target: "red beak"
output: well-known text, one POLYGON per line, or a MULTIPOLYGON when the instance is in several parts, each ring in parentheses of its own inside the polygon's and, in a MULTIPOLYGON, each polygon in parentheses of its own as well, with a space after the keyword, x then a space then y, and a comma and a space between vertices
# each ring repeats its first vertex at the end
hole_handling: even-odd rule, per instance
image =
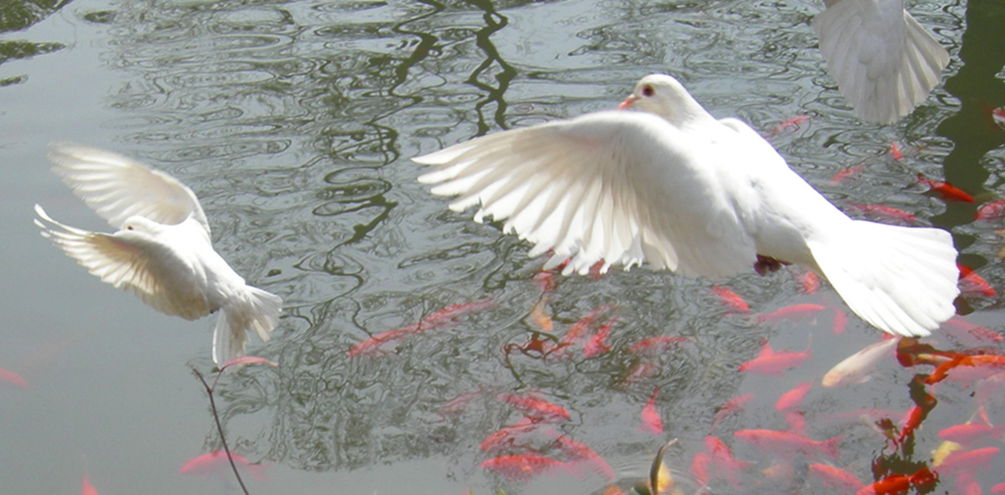
POLYGON ((633 94, 632 94, 627 97, 619 104, 618 109, 621 110, 625 110, 631 108, 635 101, 636 101, 640 98, 633 94))

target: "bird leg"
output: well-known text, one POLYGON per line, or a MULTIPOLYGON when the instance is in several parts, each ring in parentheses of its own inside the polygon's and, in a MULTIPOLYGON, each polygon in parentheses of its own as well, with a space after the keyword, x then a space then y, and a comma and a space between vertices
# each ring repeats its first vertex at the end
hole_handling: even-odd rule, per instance
POLYGON ((774 258, 757 254, 756 262, 754 264, 754 271, 760 275, 764 275, 779 270, 784 265, 790 265, 791 263, 774 259, 774 258))

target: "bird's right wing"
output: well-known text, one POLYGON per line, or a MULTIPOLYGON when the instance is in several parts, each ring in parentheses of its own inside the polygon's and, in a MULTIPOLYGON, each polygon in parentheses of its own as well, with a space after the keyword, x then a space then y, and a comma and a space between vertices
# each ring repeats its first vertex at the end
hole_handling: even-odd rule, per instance
POLYGON ((117 288, 133 292, 149 305, 166 314, 179 316, 191 320, 204 316, 212 310, 205 296, 187 274, 190 270, 180 269, 179 265, 183 263, 171 250, 155 241, 144 233, 132 231, 121 231, 112 235, 87 231, 68 226, 52 219, 37 203, 35 207, 36 217, 34 222, 42 231, 42 236, 50 239, 69 256, 101 280, 117 288))
POLYGON ((904 9, 902 0, 841 0, 836 2, 828 0, 826 10, 814 17, 813 24, 819 38, 819 44, 830 74, 837 82, 841 92, 862 119, 882 123, 890 123, 907 114, 922 101, 939 81, 941 72, 949 60, 948 52, 904 9))
POLYGON ((461 143, 412 160, 438 169, 418 177, 420 182, 434 184, 433 194, 460 197, 449 206, 456 212, 480 204, 475 220, 489 216, 534 245, 531 256, 553 251, 549 266, 570 258, 565 272, 586 273, 595 262, 604 261, 603 270, 616 263, 628 267, 645 261, 657 268, 676 270, 689 275, 722 276, 749 269, 755 258, 753 242, 742 226, 730 198, 720 183, 716 165, 700 163, 702 158, 715 159, 694 150, 690 140, 664 119, 644 112, 613 111, 588 114, 577 118, 496 133, 461 143))
POLYGON ((52 144, 49 158, 58 165, 53 169, 79 197, 118 230, 129 217, 136 215, 164 224, 177 224, 192 216, 210 233, 209 225, 200 203, 192 190, 176 179, 165 173, 153 169, 121 155, 97 149, 68 144, 52 144))

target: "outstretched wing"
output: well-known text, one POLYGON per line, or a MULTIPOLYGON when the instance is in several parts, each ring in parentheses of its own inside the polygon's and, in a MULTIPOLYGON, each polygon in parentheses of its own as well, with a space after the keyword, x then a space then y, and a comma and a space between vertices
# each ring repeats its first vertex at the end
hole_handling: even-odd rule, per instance
POLYGON ((97 233, 71 227, 53 220, 37 203, 35 207, 36 217, 34 222, 42 231, 42 236, 50 239, 70 257, 104 282, 135 294, 152 307, 166 314, 179 316, 191 320, 201 317, 212 311, 205 296, 192 279, 191 269, 184 268, 182 261, 167 247, 157 242, 148 235, 137 231, 121 231, 115 234, 97 233))
POLYGON ((196 196, 189 188, 173 177, 117 154, 97 149, 68 144, 52 144, 49 158, 58 165, 53 169, 78 196, 116 229, 120 229, 127 218, 136 215, 164 224, 177 224, 192 216, 210 232, 209 224, 196 196))
POLYGON ((549 266, 570 258, 565 272, 586 273, 595 262, 604 261, 603 270, 616 263, 629 267, 646 261, 657 268, 676 270, 689 275, 722 276, 749 269, 755 257, 753 242, 742 226, 728 190, 722 186, 719 166, 698 161, 697 156, 713 159, 717 154, 707 146, 701 149, 663 118, 643 112, 597 112, 572 119, 491 134, 413 159, 417 163, 438 166, 437 170, 418 177, 420 182, 434 184, 433 194, 460 197, 449 206, 456 212, 480 204, 475 220, 488 216, 504 223, 504 231, 516 233, 533 244, 532 255, 553 251, 549 266))

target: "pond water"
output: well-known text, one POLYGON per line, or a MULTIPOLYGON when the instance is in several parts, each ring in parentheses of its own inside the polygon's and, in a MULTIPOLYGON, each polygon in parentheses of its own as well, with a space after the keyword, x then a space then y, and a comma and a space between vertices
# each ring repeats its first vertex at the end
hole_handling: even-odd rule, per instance
MULTIPOLYGON (((87 477, 99 493, 240 493, 232 474, 221 462, 200 467, 198 474, 178 472, 192 458, 222 448, 206 395, 190 368, 211 374, 210 319, 189 322, 159 314, 131 296, 99 282, 40 237, 30 218, 36 201, 70 226, 107 229, 48 169, 47 142, 70 141, 120 151, 165 170, 195 189, 210 219, 216 248, 250 283, 284 297, 284 316, 271 343, 253 343, 251 353, 280 363, 226 371, 214 393, 230 447, 253 465, 242 469, 250 493, 605 493, 613 483, 626 493, 646 476, 658 447, 677 437, 664 458, 682 494, 698 491, 694 462, 710 434, 722 440, 744 466, 709 481, 714 493, 833 493, 810 465, 831 464, 866 482, 932 465, 944 429, 976 418, 983 403, 991 422, 1005 421, 993 382, 948 381, 932 388, 918 384, 932 366, 903 367, 889 356, 865 383, 824 389, 820 379, 833 365, 881 337, 852 315, 843 334, 834 334, 835 317, 844 307, 828 284, 807 292, 799 269, 719 280, 690 279, 644 268, 593 277, 554 277, 554 287, 542 294, 541 259, 527 258, 528 245, 449 209, 414 179, 423 171, 408 158, 485 133, 614 107, 647 72, 672 72, 716 116, 739 116, 768 137, 794 168, 852 216, 876 215, 853 206, 882 203, 952 232, 963 262, 996 287, 1003 287, 1001 220, 975 221, 978 206, 999 198, 1005 172, 1005 132, 991 120, 991 109, 1005 105, 1005 7, 998 1, 913 2, 909 9, 953 56, 940 85, 914 113, 890 126, 865 124, 853 115, 824 69, 810 21, 822 6, 815 0, 541 1, 13 0, 0 4, 0 221, 5 274, 0 368, 21 378, 0 380, 0 493, 73 493, 87 477), (745 429, 786 429, 801 420, 813 440, 839 437, 837 456, 766 454, 734 434, 745 429), (608 348, 587 356, 579 344, 544 357, 535 338, 552 344, 595 309, 599 313, 588 332, 609 329, 608 348), (737 371, 763 344, 812 356, 776 377, 737 371), (494 457, 555 458, 562 468, 520 477, 493 472, 481 465, 494 457), (976 197, 975 203, 943 201, 914 180, 917 173, 948 180, 976 197), (350 357, 350 348, 380 333, 425 320, 429 328, 383 344, 374 352, 350 357), (893 443, 881 430, 900 423, 913 406, 924 406, 924 422, 905 442, 893 443), (533 425, 513 398, 530 396, 561 407, 568 416, 537 414, 533 425), (802 383, 812 384, 795 417, 774 410, 775 399, 802 383), (661 353, 638 352, 632 346, 649 337, 679 338, 661 353), (713 291, 726 286, 750 304, 749 314, 735 311, 713 291), (824 306, 790 318, 756 317, 796 304, 824 306), (502 430, 509 441, 483 452, 483 440, 502 430), (865 165, 839 184, 831 180, 838 171, 865 165)), ((957 304, 966 321, 1002 333, 1001 296, 970 291, 957 304)), ((1001 344, 948 329, 927 341, 940 350, 1001 353, 1001 344)), ((987 493, 1001 479, 1005 455, 986 449, 989 457, 965 462, 990 467, 974 477, 987 493)), ((968 480, 949 475, 919 491, 957 492, 968 480)), ((1001 449, 1000 436, 974 447, 1001 449)))

